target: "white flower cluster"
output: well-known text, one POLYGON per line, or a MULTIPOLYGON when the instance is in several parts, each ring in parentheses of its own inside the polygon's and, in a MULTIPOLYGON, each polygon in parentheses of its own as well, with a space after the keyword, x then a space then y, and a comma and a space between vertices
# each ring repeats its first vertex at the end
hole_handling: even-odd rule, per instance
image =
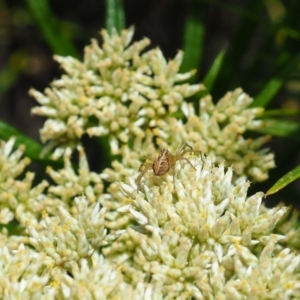
POLYGON ((272 234, 275 225, 286 212, 286 207, 270 209, 261 208, 262 192, 247 198, 248 182, 242 181, 236 185, 232 185, 232 169, 230 168, 225 172, 223 165, 215 167, 210 156, 202 160, 194 158, 193 161, 196 171, 187 163, 183 162, 178 167, 175 188, 170 174, 158 179, 151 173, 143 180, 143 192, 137 192, 135 184, 122 184, 122 190, 126 198, 131 198, 132 202, 118 210, 130 213, 139 225, 127 230, 129 235, 140 245, 126 255, 132 259, 122 267, 135 286, 141 278, 148 278, 154 286, 161 286, 164 299, 283 299, 300 299, 300 279, 296 272, 300 265, 300 256, 291 252, 288 248, 278 251, 278 242, 283 236, 272 234), (130 262, 135 261, 134 268, 130 262))
MULTIPOLYGON (((105 169, 101 176, 105 180, 112 183, 108 189, 109 194, 101 198, 101 203, 109 209, 115 209, 123 203, 123 199, 120 195, 119 189, 115 182, 126 181, 131 177, 136 178, 138 175, 137 170, 140 164, 145 161, 145 156, 152 160, 158 156, 154 142, 161 148, 167 148, 171 153, 175 153, 185 140, 192 144, 194 149, 206 154, 212 154, 214 159, 214 164, 223 163, 228 167, 232 167, 234 174, 233 180, 237 182, 242 179, 249 178, 255 181, 262 181, 267 179, 269 170, 275 166, 273 153, 269 153, 267 149, 260 149, 263 144, 270 138, 268 137, 263 137, 255 139, 245 139, 242 134, 249 129, 256 129, 263 126, 263 122, 255 119, 262 110, 258 108, 247 108, 253 100, 239 88, 233 92, 228 93, 215 105, 213 104, 210 96, 201 99, 200 104, 201 108, 199 117, 197 116, 192 106, 187 104, 182 105, 184 111, 187 119, 186 123, 171 116, 157 121, 157 127, 145 130, 145 137, 142 139, 137 136, 134 140, 132 149, 128 146, 123 146, 120 151, 122 154, 122 161, 113 161, 112 168, 105 169)), ((116 228, 116 220, 121 220, 124 225, 125 221, 124 215, 116 217, 115 211, 114 216, 109 218, 114 220, 114 225, 111 229, 116 228)), ((130 223, 130 217, 126 220, 130 223)))
POLYGON ((110 37, 105 29, 101 33, 104 42, 101 49, 95 40, 85 50, 84 61, 81 62, 71 57, 55 57, 66 73, 61 79, 53 81, 50 88, 45 89, 45 95, 33 89, 29 92, 42 106, 31 109, 33 113, 48 118, 40 132, 42 141, 45 142, 51 140, 54 146, 59 144, 53 156, 58 158, 63 152, 65 147, 74 148, 79 142, 80 137, 85 133, 91 136, 99 136, 108 135, 113 153, 117 153, 120 143, 128 143, 131 136, 144 137, 144 127, 155 126, 156 120, 161 119, 179 110, 185 98, 189 97, 201 90, 201 84, 189 85, 181 82, 190 78, 195 72, 182 74, 178 73, 184 55, 180 51, 173 60, 167 62, 160 49, 151 50, 142 54, 141 53, 151 42, 146 38, 130 45, 134 31, 132 27, 131 29, 122 31, 121 36, 114 32, 110 37))
POLYGON ((51 199, 58 199, 68 205, 72 207, 73 198, 78 195, 84 194, 89 202, 93 203, 97 201, 100 195, 102 195, 103 190, 103 186, 102 181, 100 177, 97 173, 91 171, 83 148, 80 145, 78 148, 79 153, 79 157, 78 170, 75 171, 70 160, 71 158, 72 150, 69 148, 65 150, 64 155, 64 166, 61 170, 56 170, 49 166, 46 171, 53 181, 55 185, 49 185, 47 196, 51 199))
MULTIPOLYGON (((69 266, 69 269, 64 266, 57 266, 54 262, 52 258, 42 251, 36 251, 22 244, 15 250, 11 250, 5 245, 0 248, 0 299, 31 299, 35 300, 72 299, 114 299, 141 299, 144 297, 126 298, 126 295, 133 296, 131 285, 126 285, 119 270, 111 264, 96 252, 90 257, 81 259, 77 264, 74 260, 69 266)), ((44 238, 44 242, 50 242, 50 236, 44 238)))
POLYGON ((52 299, 50 298, 43 298, 44 294, 42 291, 46 286, 49 279, 49 275, 45 270, 50 262, 48 257, 43 252, 36 252, 29 248, 24 246, 24 244, 20 244, 17 250, 11 250, 5 245, 0 248, 0 298, 3 299, 52 299))
POLYGON ((0 233, 0 299, 32 299, 36 300, 71 299, 114 299, 137 300, 146 298, 159 299, 161 295, 159 288, 140 281, 136 289, 130 284, 126 283, 121 272, 121 267, 109 262, 97 251, 99 247, 111 242, 116 239, 117 235, 107 234, 104 225, 105 208, 100 209, 99 204, 90 204, 83 196, 75 199, 77 210, 76 218, 72 217, 62 206, 58 207, 58 217, 49 217, 44 211, 43 219, 37 227, 27 222, 29 238, 13 236, 8 236, 7 232, 0 233), (32 245, 29 248, 24 243, 32 245))
POLYGON ((246 131, 260 128, 264 123, 256 119, 262 111, 258 108, 248 108, 253 100, 240 89, 228 93, 215 105, 209 95, 200 100, 200 113, 184 100, 200 91, 202 86, 182 83, 195 73, 178 74, 183 55, 180 51, 173 60, 167 62, 159 49, 144 51, 149 44, 148 38, 131 44, 133 28, 119 34, 115 32, 110 36, 102 30, 103 44, 100 48, 95 40, 86 49, 83 63, 71 57, 56 57, 66 74, 54 81, 44 94, 31 89, 32 94, 42 106, 33 109, 33 113, 48 117, 40 134, 43 142, 51 141, 46 148, 57 147, 53 154, 54 159, 63 155, 64 166, 61 170, 49 166, 46 171, 54 184, 43 181, 33 188, 34 173, 23 172, 30 160, 22 158, 24 148, 13 151, 14 139, 0 143, 0 224, 7 224, 15 218, 20 224, 14 236, 5 226, 0 233, 0 299, 123 299, 134 300, 147 299, 252 300, 300 299, 300 258, 296 216, 284 224, 282 218, 287 212, 286 206, 269 209, 262 205, 263 192, 248 196, 249 180, 264 181, 274 164, 274 155, 261 148, 268 138, 248 139, 243 136, 246 131), (99 174, 91 171, 80 139, 83 134, 109 137, 112 154, 121 154, 121 160, 112 162, 112 166, 99 174), (79 153, 79 165, 71 164, 71 154, 76 147, 79 153), (161 159, 153 166, 151 162, 158 158, 158 148, 163 149, 161 159), (180 109, 185 119, 177 118, 180 109), (187 146, 178 152, 181 145, 187 146))
MULTIPOLYGON (((236 178, 243 177, 252 179, 255 181, 263 181, 267 179, 269 170, 275 167, 274 158, 274 153, 269 153, 269 149, 260 149, 271 137, 266 136, 255 139, 246 138, 242 135, 248 130, 261 129, 264 125, 263 121, 255 119, 262 113, 263 108, 248 108, 253 100, 239 88, 232 92, 228 92, 225 96, 218 101, 216 105, 212 102, 211 96, 207 96, 201 99, 199 104, 200 108, 199 117, 195 112, 193 106, 185 103, 183 110, 187 118, 186 124, 182 125, 178 121, 169 122, 169 125, 164 124, 165 132, 169 133, 169 136, 174 136, 174 128, 176 128, 180 137, 193 143, 195 149, 200 149, 203 153, 208 154, 212 153, 216 158, 216 163, 226 162, 226 166, 232 166, 236 178)), ((166 140, 163 134, 161 140, 166 140)), ((166 142, 171 142, 170 137, 166 142)))
POLYGON ((39 251, 43 251, 54 260, 56 265, 68 265, 70 262, 77 261, 81 258, 91 256, 94 251, 105 245, 118 237, 122 232, 106 235, 106 230, 104 226, 104 217, 106 209, 100 207, 99 203, 88 206, 85 197, 75 197, 76 209, 76 216, 74 217, 62 206, 57 207, 57 217, 49 217, 47 213, 43 211, 43 219, 38 227, 33 225, 28 221, 25 223, 30 236, 30 243, 39 251))
POLYGON ((42 193, 48 184, 45 180, 33 188, 32 184, 35 175, 31 172, 26 172, 25 177, 21 180, 16 179, 23 173, 25 168, 31 161, 26 157, 22 159, 24 148, 23 146, 18 149, 13 151, 15 141, 12 137, 8 142, 0 141, 0 220, 0 224, 7 224, 15 218, 23 225, 26 219, 35 219, 43 209, 50 209, 57 205, 57 201, 51 201, 42 193))
MULTIPOLYGON (((253 100, 239 88, 232 92, 228 93, 214 106, 210 96, 200 99, 200 115, 197 116, 192 106, 184 103, 182 107, 187 119, 186 123, 171 116, 157 121, 155 128, 146 130, 144 138, 135 137, 132 147, 123 146, 120 151, 122 155, 122 161, 114 161, 111 168, 105 169, 101 175, 102 179, 111 183, 108 189, 108 193, 100 197, 101 204, 108 208, 107 221, 106 226, 113 230, 124 228, 133 222, 129 216, 122 215, 115 211, 119 207, 124 205, 124 199, 116 182, 128 182, 128 178, 137 178, 139 165, 145 161, 145 155, 153 161, 158 155, 155 143, 161 148, 167 148, 171 153, 175 153, 184 141, 189 141, 195 150, 211 155, 215 164, 221 163, 233 168, 233 180, 237 182, 249 178, 256 181, 262 181, 267 179, 269 170, 275 166, 273 153, 269 153, 267 149, 259 149, 270 137, 262 137, 254 140, 242 137, 246 130, 260 128, 264 122, 254 119, 263 111, 258 108, 247 108, 253 100)), ((159 178, 152 176, 157 184, 159 184, 159 178)))
POLYGON ((290 209, 288 213, 281 219, 279 223, 276 227, 275 232, 284 236, 284 237, 281 241, 281 245, 284 247, 288 247, 295 251, 299 252, 300 250, 300 237, 299 216, 299 211, 290 209))
MULTIPOLYGON (((115 31, 110 37, 104 29, 101 33, 103 38, 103 44, 100 48, 95 40, 86 48, 83 63, 71 57, 56 57, 66 73, 58 80, 53 81, 50 88, 46 89, 44 94, 32 89, 30 92, 42 106, 33 108, 32 113, 48 117, 41 132, 42 142, 51 141, 46 150, 58 145, 52 156, 56 158, 62 155, 66 149, 73 148, 79 144, 81 136, 86 133, 90 136, 109 136, 112 154, 123 154, 124 162, 128 164, 127 154, 132 156, 132 150, 136 152, 138 158, 142 161, 143 155, 155 152, 153 138, 160 148, 166 147, 173 152, 185 141, 192 142, 195 148, 206 154, 213 153, 217 163, 225 161, 227 166, 233 166, 236 177, 246 176, 256 181, 267 180, 269 170, 275 166, 274 157, 267 149, 259 149, 270 137, 262 137, 254 140, 242 137, 246 131, 260 128, 264 125, 262 121, 255 120, 263 110, 259 108, 247 108, 253 100, 240 89, 226 94, 215 106, 210 96, 200 99, 200 114, 197 115, 192 105, 186 103, 185 99, 199 92, 202 88, 201 84, 191 85, 181 82, 190 78, 194 72, 184 74, 178 73, 184 53, 179 52, 173 60, 167 62, 159 48, 141 53, 150 42, 147 38, 132 44, 133 28, 123 31, 119 36, 115 31), (173 116, 181 109, 187 119, 185 123, 173 116), (129 142, 133 142, 133 148, 128 148, 129 142)), ((112 171, 108 177, 112 178, 112 171)))

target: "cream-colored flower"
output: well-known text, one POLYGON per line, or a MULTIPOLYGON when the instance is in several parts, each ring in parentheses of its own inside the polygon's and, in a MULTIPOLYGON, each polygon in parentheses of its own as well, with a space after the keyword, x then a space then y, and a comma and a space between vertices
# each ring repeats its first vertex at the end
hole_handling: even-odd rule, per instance
POLYGON ((72 207, 73 197, 84 194, 89 202, 93 203, 98 201, 99 196, 101 195, 103 190, 103 186, 102 181, 99 174, 90 171, 89 165, 85 153, 84 149, 82 147, 78 147, 79 154, 79 158, 78 167, 76 171, 72 165, 71 160, 72 151, 69 147, 64 153, 64 169, 56 170, 50 167, 47 168, 47 172, 55 184, 51 185, 48 190, 48 197, 51 199, 58 199, 68 205, 72 207))
POLYGON ((101 33, 104 41, 101 48, 94 39, 90 46, 86 47, 83 63, 71 57, 55 57, 66 73, 61 79, 53 81, 50 88, 45 89, 45 95, 33 89, 29 92, 42 106, 33 108, 32 113, 47 117, 44 128, 40 131, 42 142, 52 141, 50 147, 58 145, 58 149, 54 153, 54 157, 61 155, 64 148, 69 147, 74 148, 83 134, 86 133, 91 136, 109 135, 112 152, 117 154, 121 143, 128 143, 129 139, 136 136, 144 137, 144 127, 149 127, 150 120, 155 126, 156 120, 160 120, 180 109, 184 99, 193 95, 201 89, 201 85, 191 85, 181 82, 188 79, 193 75, 194 71, 183 74, 178 73, 183 57, 183 53, 179 51, 174 59, 168 62, 164 57, 160 49, 154 49, 142 54, 141 53, 150 43, 149 39, 145 38, 141 41, 130 44, 133 36, 133 27, 128 30, 124 30, 120 35, 114 32, 110 37, 105 29, 101 33))
POLYGON ((20 235, 10 235, 6 227, 4 227, 1 229, 0 236, 0 248, 7 247, 8 250, 10 251, 17 250, 21 244, 27 244, 29 243, 29 239, 28 236, 20 235))
MULTIPOLYGON (((263 109, 257 108, 247 108, 253 100, 239 88, 233 92, 227 94, 214 106, 210 96, 200 99, 200 116, 196 115, 194 108, 190 105, 183 103, 182 108, 187 118, 186 123, 170 116, 151 124, 154 129, 146 129, 143 138, 138 136, 134 139, 131 147, 124 145, 119 149, 122 156, 121 161, 114 161, 111 168, 106 168, 100 176, 111 184, 108 189, 108 193, 99 200, 109 211, 107 218, 107 225, 111 230, 116 230, 132 223, 131 218, 122 216, 114 211, 125 203, 121 194, 116 183, 121 181, 128 183, 129 178, 136 179, 139 173, 137 171, 140 165, 147 160, 152 161, 159 155, 156 144, 161 148, 165 148, 174 154, 182 144, 186 141, 197 151, 213 155, 215 165, 219 163, 232 167, 235 181, 249 179, 260 181, 267 179, 269 170, 274 167, 274 155, 261 147, 269 138, 263 137, 253 140, 242 137, 246 130, 257 129, 263 127, 263 122, 256 119, 263 109)), ((153 176, 154 180, 160 181, 159 177, 153 176)), ((130 197, 124 200, 130 203, 130 197)), ((148 170, 150 174, 154 172, 148 170)))
POLYGON ((283 247, 288 247, 298 252, 299 252, 300 248, 300 238, 299 217, 299 213, 300 212, 295 209, 293 211, 290 207, 289 212, 290 213, 285 214, 284 218, 282 218, 275 228, 275 232, 284 236, 284 237, 280 242, 283 247))
MULTIPOLYGON (((280 273, 286 274, 280 278, 283 285, 280 289, 271 283, 278 277, 273 267, 279 262, 273 257, 276 252, 276 243, 284 237, 271 234, 276 224, 286 211, 284 207, 271 209, 261 208, 262 193, 247 197, 248 182, 242 180, 236 185, 232 183, 233 172, 231 168, 225 170, 224 165, 217 166, 213 165, 214 158, 210 156, 202 158, 196 156, 190 159, 196 171, 185 161, 180 162, 176 165, 174 186, 172 173, 159 177, 150 172, 142 179, 142 192, 137 192, 134 180, 129 184, 122 184, 122 190, 126 198, 131 198, 132 202, 120 208, 119 212, 129 212, 139 225, 127 230, 127 234, 139 241, 139 246, 130 251, 124 250, 128 257, 135 262, 135 268, 124 262, 124 267, 132 281, 133 285, 137 284, 139 277, 144 276, 151 278, 153 285, 163 286, 164 295, 175 298, 184 295, 198 299, 246 299, 256 287, 259 279, 261 287, 266 289, 275 296, 284 295, 297 295, 298 287, 300 283, 295 272, 300 262, 300 256, 292 255, 294 262, 293 270, 286 264, 281 267, 280 273), (257 279, 257 272, 267 268, 272 269, 272 276, 263 276, 257 279), (249 278, 246 289, 241 291, 240 281, 249 278), (245 271, 238 272, 238 264, 242 264, 245 271), (139 276, 132 275, 137 269, 139 276)), ((267 294, 258 299, 268 299, 267 294)))
MULTIPOLYGON (((177 150, 184 141, 191 143, 195 149, 200 150, 206 154, 213 154, 216 159, 215 163, 225 163, 228 167, 232 166, 236 178, 244 177, 257 181, 263 181, 267 179, 269 170, 275 167, 274 154, 269 152, 268 148, 260 148, 271 138, 266 136, 255 139, 246 138, 242 135, 248 130, 254 130, 264 127, 264 122, 256 119, 262 112, 263 108, 248 108, 253 100, 239 88, 234 91, 229 92, 214 105, 210 96, 199 99, 200 109, 199 115, 195 114, 195 110, 191 104, 184 103, 182 109, 188 121, 184 122, 173 117, 166 118, 158 122, 155 129, 146 133, 149 135, 144 150, 142 145, 133 149, 134 150, 141 149, 145 152, 147 148, 149 153, 153 153, 153 147, 150 146, 148 141, 155 140, 160 148, 166 148, 173 152, 177 150)), ((134 145, 138 146, 141 142, 137 139, 134 145)))
POLYGON ((53 280, 55 283, 56 295, 55 299, 117 299, 129 292, 129 288, 125 283, 119 269, 112 265, 96 252, 88 259, 82 259, 77 263, 73 263, 68 273, 59 273, 53 276, 53 280))
POLYGON ((299 299, 300 295, 300 282, 297 268, 298 270, 300 263, 300 256, 290 252, 289 247, 279 252, 276 249, 278 241, 283 238, 276 235, 270 235, 270 239, 261 252, 258 257, 250 252, 248 248, 240 247, 233 247, 229 251, 234 268, 232 273, 233 277, 227 282, 224 290, 228 299, 299 299))
POLYGON ((47 299, 45 297, 44 288, 47 286, 50 276, 49 272, 47 272, 47 268, 52 261, 42 252, 36 252, 30 248, 24 246, 24 244, 20 244, 16 250, 11 250, 6 246, 0 247, 0 298, 5 300, 12 299, 47 299))
POLYGON ((30 237, 29 239, 32 246, 38 251, 44 251, 48 256, 52 258, 56 265, 63 266, 67 269, 73 262, 86 257, 91 256, 94 251, 99 249, 99 247, 104 246, 116 239, 122 233, 107 234, 107 230, 104 226, 105 207, 100 209, 99 203, 88 204, 88 202, 84 196, 75 198, 76 210, 75 218, 61 205, 57 207, 57 217, 49 217, 47 213, 43 211, 43 219, 38 227, 33 225, 28 221, 26 225, 30 237))
POLYGON ((26 157, 21 159, 25 149, 22 147, 14 151, 12 150, 16 139, 12 138, 7 142, 1 141, 0 148, 0 224, 6 224, 15 218, 24 226, 24 224, 27 219, 36 220, 42 210, 50 210, 57 204, 57 200, 54 201, 50 201, 43 192, 48 185, 48 184, 45 180, 34 187, 32 185, 35 174, 27 171, 23 179, 15 179, 23 173, 25 168, 31 161, 26 157))
POLYGON ((0 180, 1 178, 1 183, 11 178, 15 178, 19 176, 24 170, 26 166, 30 163, 30 159, 26 157, 22 158, 25 148, 24 146, 20 146, 17 150, 13 151, 13 149, 15 142, 15 138, 11 138, 9 141, 5 142, 1 140, 0 149, 0 167, 1 175, 0 180))

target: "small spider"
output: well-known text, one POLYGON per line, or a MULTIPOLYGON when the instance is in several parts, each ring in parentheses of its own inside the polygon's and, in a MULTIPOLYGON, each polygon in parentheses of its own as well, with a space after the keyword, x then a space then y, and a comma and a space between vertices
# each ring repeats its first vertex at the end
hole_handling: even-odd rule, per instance
POLYGON ((185 160, 190 164, 192 168, 196 170, 190 161, 190 160, 183 156, 187 153, 197 152, 201 154, 200 150, 194 150, 190 145, 185 142, 180 147, 175 154, 172 154, 165 148, 161 150, 157 158, 153 161, 147 161, 144 163, 142 163, 139 169, 140 173, 136 180, 138 190, 140 190, 140 182, 142 178, 147 171, 152 169, 156 176, 161 176, 167 173, 171 169, 173 172, 173 182, 175 187, 175 166, 177 161, 181 160, 185 160))

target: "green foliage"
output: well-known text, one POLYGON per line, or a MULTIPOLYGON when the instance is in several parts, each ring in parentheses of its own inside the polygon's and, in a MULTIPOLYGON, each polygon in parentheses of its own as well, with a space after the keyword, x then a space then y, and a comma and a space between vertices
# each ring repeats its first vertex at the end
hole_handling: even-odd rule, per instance
POLYGON ((265 122, 266 126, 258 131, 276 136, 289 138, 293 139, 298 140, 300 139, 300 124, 296 122, 284 120, 276 119, 266 119, 265 122))
POLYGON ((197 5, 197 9, 191 11, 187 18, 185 28, 183 49, 185 54, 181 69, 184 72, 190 71, 192 69, 199 69, 200 65, 204 43, 204 36, 205 30, 204 15, 201 10, 201 6, 197 5))
POLYGON ((125 22, 124 17, 124 12, 122 4, 123 0, 106 0, 106 21, 105 19, 106 29, 111 33, 114 27, 115 28, 116 28, 119 33, 122 29, 124 29, 125 22))
POLYGON ((28 6, 37 24, 37 26, 40 30, 44 38, 51 49, 54 53, 62 55, 71 55, 78 58, 78 53, 72 42, 70 42, 67 38, 61 31, 60 25, 58 20, 52 13, 47 0, 26 0, 28 6))
POLYGON ((286 174, 281 178, 267 191, 266 195, 270 195, 275 193, 282 189, 286 186, 300 177, 300 166, 298 166, 286 174))
POLYGON ((204 77, 203 82, 205 86, 208 90, 212 90, 213 86, 215 82, 218 77, 223 61, 225 53, 224 51, 221 51, 217 56, 213 62, 210 69, 209 70, 206 74, 205 79, 204 77))

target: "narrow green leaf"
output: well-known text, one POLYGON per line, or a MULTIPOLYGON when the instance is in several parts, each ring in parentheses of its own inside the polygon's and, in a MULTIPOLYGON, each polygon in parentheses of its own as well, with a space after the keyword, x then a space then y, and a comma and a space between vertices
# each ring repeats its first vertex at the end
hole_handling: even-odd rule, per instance
POLYGON ((283 188, 287 185, 294 181, 300 177, 300 165, 286 174, 281 178, 267 191, 266 195, 270 195, 275 193, 283 188))
POLYGON ((255 98, 251 106, 254 107, 265 107, 270 103, 272 99, 279 91, 285 82, 287 78, 293 71, 297 69, 300 62, 300 52, 299 54, 295 56, 291 56, 287 62, 285 61, 282 66, 280 70, 267 82, 265 86, 261 91, 255 98))
POLYGON ((261 118, 272 117, 292 116, 299 116, 300 112, 299 110, 293 109, 273 109, 271 110, 265 110, 261 116, 260 116, 261 118))
POLYGON ((270 103, 272 99, 278 92, 281 88, 285 80, 277 78, 273 78, 269 80, 269 81, 261 91, 255 98, 252 104, 252 106, 266 107, 268 103, 270 103))
POLYGON ((284 137, 288 137, 293 139, 298 140, 300 139, 300 124, 297 122, 289 121, 285 120, 271 119, 264 119, 265 125, 266 126, 258 130, 260 132, 266 134, 270 134, 275 136, 284 137))
POLYGON ((117 5, 117 10, 116 8, 117 14, 117 29, 119 32, 124 29, 125 29, 125 14, 123 4, 123 0, 118 0, 117 5))
POLYGON ((67 56, 65 55, 70 55, 78 58, 79 56, 77 51, 73 44, 64 36, 61 30, 60 25, 58 21, 52 13, 47 0, 26 0, 27 4, 35 19, 37 24, 49 46, 53 52, 57 54, 67 56))
POLYGON ((217 56, 212 64, 203 81, 204 84, 208 91, 209 89, 209 92, 212 88, 217 78, 223 62, 225 51, 221 51, 217 56))
POLYGON ((105 19, 106 29, 107 29, 109 33, 111 33, 114 27, 119 33, 125 26, 125 16, 123 6, 123 1, 121 0, 106 0, 106 21, 105 19))
POLYGON ((185 54, 183 62, 181 66, 181 72, 187 72, 194 69, 199 69, 203 48, 203 42, 205 29, 202 16, 200 12, 201 10, 197 8, 197 4, 196 7, 191 7, 191 11, 188 17, 186 22, 183 40, 184 41, 183 50, 185 54))

